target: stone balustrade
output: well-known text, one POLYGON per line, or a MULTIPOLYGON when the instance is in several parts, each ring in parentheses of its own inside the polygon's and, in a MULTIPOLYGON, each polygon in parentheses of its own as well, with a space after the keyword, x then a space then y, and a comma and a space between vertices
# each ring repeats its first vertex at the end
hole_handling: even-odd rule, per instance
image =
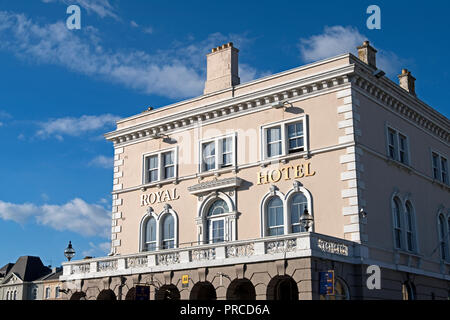
POLYGON ((69 262, 63 263, 63 274, 59 280, 65 281, 83 279, 156 272, 171 270, 179 270, 192 268, 276 260, 286 258, 319 257, 352 263, 359 261, 366 255, 366 248, 357 243, 314 233, 300 233, 282 236, 262 238, 253 240, 226 242, 217 244, 209 244, 180 249, 173 249, 139 253, 125 256, 118 255, 116 256, 69 262))

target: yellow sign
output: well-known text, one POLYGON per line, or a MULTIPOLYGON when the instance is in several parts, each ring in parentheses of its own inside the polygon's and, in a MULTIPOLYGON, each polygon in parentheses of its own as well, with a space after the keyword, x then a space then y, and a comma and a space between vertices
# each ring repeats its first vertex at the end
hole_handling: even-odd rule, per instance
POLYGON ((305 162, 307 163, 296 165, 288 165, 278 169, 271 170, 264 173, 259 171, 257 178, 257 185, 259 185, 278 182, 282 179, 286 180, 297 179, 305 177, 313 176, 317 173, 311 169, 311 162, 305 162))
POLYGON ((183 275, 182 278, 182 287, 184 288, 189 286, 189 275, 183 275))

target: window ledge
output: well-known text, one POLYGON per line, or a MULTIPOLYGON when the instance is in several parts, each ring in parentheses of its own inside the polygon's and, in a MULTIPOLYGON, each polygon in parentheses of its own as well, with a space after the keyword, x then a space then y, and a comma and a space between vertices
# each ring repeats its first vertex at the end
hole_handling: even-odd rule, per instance
POLYGON ((435 184, 439 186, 444 189, 450 190, 450 185, 447 184, 441 181, 434 178, 433 179, 433 184, 435 184))
POLYGON ((302 157, 305 159, 309 159, 311 156, 309 151, 304 151, 296 153, 270 158, 265 159, 260 162, 260 166, 263 167, 267 167, 268 165, 275 164, 280 162, 284 164, 291 160, 296 159, 302 157))
POLYGON ((236 173, 237 171, 237 170, 236 166, 231 166, 229 167, 223 168, 209 171, 205 172, 198 173, 197 172, 196 177, 202 179, 208 177, 214 176, 218 177, 223 174, 230 173, 236 173))
POLYGON ((144 184, 140 186, 140 190, 145 191, 150 188, 156 187, 161 188, 162 186, 172 184, 176 185, 178 184, 178 180, 177 178, 174 178, 170 179, 161 181, 153 182, 148 184, 144 184))
POLYGON ((406 164, 401 162, 397 160, 392 159, 388 157, 387 156, 387 160, 388 164, 394 165, 401 169, 405 170, 409 173, 411 173, 414 169, 410 164, 406 164))

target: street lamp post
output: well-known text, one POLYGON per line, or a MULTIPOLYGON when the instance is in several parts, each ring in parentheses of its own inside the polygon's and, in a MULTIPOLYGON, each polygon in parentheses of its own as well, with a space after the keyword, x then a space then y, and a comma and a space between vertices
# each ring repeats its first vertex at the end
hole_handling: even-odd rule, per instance
POLYGON ((313 216, 309 214, 308 210, 305 207, 305 209, 299 220, 300 224, 306 231, 307 232, 309 232, 309 230, 312 226, 314 222, 313 216))
POLYGON ((69 241, 68 247, 64 250, 64 254, 65 256, 68 260, 69 262, 75 255, 75 251, 72 246, 71 241, 69 241))

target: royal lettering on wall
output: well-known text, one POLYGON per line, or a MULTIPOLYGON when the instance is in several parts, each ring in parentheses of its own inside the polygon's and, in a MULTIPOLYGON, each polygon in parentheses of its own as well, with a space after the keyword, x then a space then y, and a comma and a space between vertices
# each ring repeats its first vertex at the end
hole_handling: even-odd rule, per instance
POLYGON ((140 201, 141 207, 145 206, 149 206, 154 204, 157 203, 164 203, 175 200, 177 200, 181 197, 177 194, 177 191, 175 187, 174 189, 170 190, 166 190, 154 192, 147 194, 142 194, 140 197, 140 201))
POLYGON ((305 163, 297 165, 288 165, 283 167, 279 169, 270 170, 265 172, 259 172, 257 176, 257 184, 259 185, 278 182, 283 179, 286 180, 297 179, 305 177, 314 176, 316 172, 312 170, 310 161, 305 163))

